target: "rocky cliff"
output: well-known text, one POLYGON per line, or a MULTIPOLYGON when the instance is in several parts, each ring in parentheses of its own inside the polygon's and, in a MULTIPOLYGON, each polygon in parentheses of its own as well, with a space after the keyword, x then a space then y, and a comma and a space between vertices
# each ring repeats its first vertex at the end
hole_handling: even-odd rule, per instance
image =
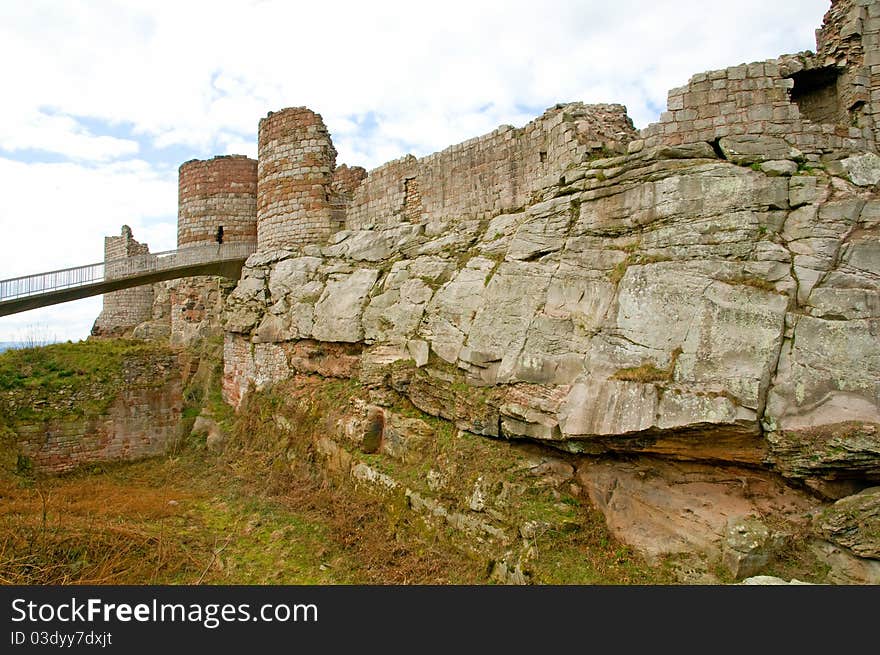
MULTIPOLYGON (((358 379, 369 388, 375 411, 386 412, 396 395, 472 434, 544 443, 579 457, 578 481, 619 537, 652 555, 712 550, 737 572, 758 571, 762 556, 798 534, 809 536, 836 581, 880 581, 875 530, 845 525, 839 505, 876 508, 880 463, 880 161, 876 151, 873 97, 880 91, 876 43, 880 28, 880 2, 835 1, 818 36, 818 54, 808 53, 696 75, 687 86, 670 92, 669 112, 639 135, 623 120, 586 122, 590 109, 580 104, 555 106, 534 124, 561 127, 556 145, 570 143, 559 169, 535 179, 521 206, 513 206, 512 193, 470 208, 455 197, 480 197, 480 179, 495 179, 473 151, 484 152, 479 139, 422 160, 400 160, 400 208, 389 211, 375 190, 391 169, 372 171, 352 195, 369 199, 325 242, 262 249, 248 260, 241 281, 225 303, 224 397, 237 406, 247 391, 302 373, 358 379), (451 171, 444 178, 428 165, 445 157, 451 171), (420 191, 416 209, 407 198, 414 186, 420 191), (424 169, 443 185, 426 186, 424 169), (604 139, 613 122, 614 142, 604 139)), ((495 144, 522 138, 504 129, 484 138, 495 144)), ((539 165, 547 158, 540 145, 533 149, 539 165)))

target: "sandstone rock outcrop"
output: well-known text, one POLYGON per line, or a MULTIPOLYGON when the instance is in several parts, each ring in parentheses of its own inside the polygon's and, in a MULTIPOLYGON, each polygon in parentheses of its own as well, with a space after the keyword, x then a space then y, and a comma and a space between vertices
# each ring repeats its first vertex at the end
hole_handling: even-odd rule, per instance
MULTIPOLYGON (((637 134, 619 105, 558 105, 519 131, 507 127, 425 158, 407 157, 355 178, 334 210, 335 230, 328 240, 304 233, 301 242, 253 254, 225 307, 225 398, 237 405, 251 384, 260 387, 304 370, 333 369, 331 375, 358 376, 381 406, 391 392, 405 396, 418 408, 477 435, 538 441, 572 453, 602 458, 583 467, 578 478, 622 539, 653 555, 685 551, 724 552, 733 576, 756 574, 773 549, 774 535, 754 527, 737 532, 750 518, 770 513, 803 530, 816 503, 849 496, 880 482, 880 191, 877 52, 880 3, 842 0, 834 3, 818 36, 818 51, 696 75, 687 86, 672 91, 662 120, 637 134)), ((850 537, 851 528, 830 520, 819 527, 828 558, 862 557, 869 578, 878 554, 850 537)), ((858 579, 857 566, 840 566, 840 579, 858 579)))

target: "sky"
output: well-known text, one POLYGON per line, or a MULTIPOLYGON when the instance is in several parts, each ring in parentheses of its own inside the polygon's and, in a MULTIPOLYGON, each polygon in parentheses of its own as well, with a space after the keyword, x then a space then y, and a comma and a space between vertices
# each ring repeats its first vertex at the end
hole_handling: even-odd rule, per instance
MULTIPOLYGON (((103 258, 103 236, 118 234, 123 223, 155 253, 176 247, 177 167, 186 160, 225 154, 256 155, 256 124, 271 110, 305 105, 322 115, 338 151, 337 162, 373 168, 409 153, 420 157, 509 123, 520 127, 560 101, 624 103, 638 129, 658 120, 670 88, 684 85, 693 74, 815 48, 815 33, 831 0, 593 0, 394 2, 379 0, 344 2, 142 0, 138 1, 0 0, 0 272, 0 279, 98 262, 103 258)), ((98 297, 0 318, 0 341, 85 339, 102 306, 98 297)))

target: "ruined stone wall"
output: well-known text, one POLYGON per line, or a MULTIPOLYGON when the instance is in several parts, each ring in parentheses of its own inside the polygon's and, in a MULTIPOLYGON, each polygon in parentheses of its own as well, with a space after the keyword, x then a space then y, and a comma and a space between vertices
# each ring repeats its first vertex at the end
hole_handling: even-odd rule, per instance
POLYGON ((334 225, 331 192, 336 152, 321 116, 304 107, 296 107, 274 112, 260 120, 258 132, 257 231, 258 248, 262 250, 297 247, 309 243, 323 243, 338 226, 334 225))
POLYGON ((404 220, 427 223, 430 231, 442 232, 448 225, 449 219, 458 217, 485 218, 526 205, 533 192, 556 180, 566 167, 594 153, 620 152, 636 134, 623 106, 573 103, 553 107, 521 129, 503 126, 486 135, 466 141, 420 159, 410 156, 390 162, 372 171, 357 190, 347 214, 346 228, 353 229, 393 225, 404 220))
POLYGON ((348 167, 345 163, 335 168, 331 185, 331 200, 333 225, 338 226, 344 225, 346 214, 351 203, 355 191, 367 176, 367 172, 363 167, 357 166, 348 167))
POLYGON ((175 345, 189 345, 195 342, 222 333, 221 317, 224 298, 232 281, 226 281, 218 276, 196 276, 170 281, 167 285, 172 310, 170 317, 170 344, 175 345))
POLYGON ((346 227, 350 229, 368 229, 375 226, 392 224, 402 217, 405 200, 405 181, 418 175, 418 160, 412 155, 407 156, 388 162, 370 172, 367 177, 355 191, 352 203, 346 213, 346 227))
POLYGON ((792 96, 796 75, 815 65, 814 59, 805 57, 786 57, 694 75, 687 86, 673 89, 669 93, 667 111, 662 114, 659 122, 649 126, 642 131, 645 146, 676 145, 701 141, 712 142, 720 138, 745 135, 779 137, 802 152, 807 159, 817 160, 824 154, 840 151, 852 152, 871 148, 875 140, 872 130, 852 125, 856 119, 832 123, 817 123, 806 118, 792 96))
POLYGON ((815 161, 824 155, 849 153, 874 149, 877 142, 876 115, 880 93, 880 66, 868 67, 877 57, 880 28, 880 6, 868 0, 844 0, 833 4, 817 34, 817 54, 804 53, 697 74, 683 87, 672 89, 668 96, 667 111, 662 114, 659 122, 644 129, 634 148, 690 143, 744 135, 778 137, 799 150, 806 159, 815 161))
POLYGON ((223 397, 226 402, 237 407, 246 393, 251 382, 258 388, 270 383, 285 379, 290 376, 290 368, 285 348, 282 344, 268 343, 253 343, 234 334, 227 332, 224 342, 223 360, 224 362, 223 397))
MULTIPOLYGON (((176 359, 173 355, 157 354, 148 361, 129 362, 125 374, 125 382, 118 390, 118 395, 106 411, 97 416, 80 416, 72 415, 15 425, 13 429, 18 438, 17 442, 20 453, 30 458, 37 470, 55 473, 71 470, 81 465, 96 462, 135 459, 164 453, 178 433, 183 408, 182 383, 176 359)), ((49 399, 48 404, 69 402, 71 398, 49 399)))
POLYGON ((223 242, 241 242, 256 241, 257 233, 256 199, 257 181, 257 161, 240 155, 214 157, 209 160, 191 160, 180 166, 177 247, 215 243, 218 227, 223 226, 223 242))
POLYGON ((822 26, 817 32, 817 62, 824 67, 836 67, 840 74, 837 88, 842 106, 847 109, 857 108, 864 117, 860 125, 874 130, 874 143, 880 142, 880 4, 872 0, 837 0, 826 14, 822 26))
MULTIPOLYGON (((153 285, 145 285, 104 294, 102 311, 92 328, 92 335, 99 336, 119 335, 152 317, 154 294, 153 285)), ((105 237, 105 275, 109 280, 120 272, 113 262, 136 255, 149 255, 149 246, 136 241, 129 226, 123 225, 120 236, 105 237)))

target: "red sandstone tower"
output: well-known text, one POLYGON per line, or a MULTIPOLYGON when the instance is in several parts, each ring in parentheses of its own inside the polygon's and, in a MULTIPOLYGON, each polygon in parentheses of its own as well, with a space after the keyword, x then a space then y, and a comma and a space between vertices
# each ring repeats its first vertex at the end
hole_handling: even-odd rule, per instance
POLYGON ((190 160, 179 167, 179 201, 177 239, 178 248, 215 243, 218 229, 223 226, 223 243, 256 241, 257 233, 256 199, 257 183, 257 162, 242 155, 217 156, 208 160, 190 160))
MULTIPOLYGON (((219 233, 224 244, 256 241, 257 232, 256 199, 257 181, 257 162, 242 155, 216 156, 208 160, 190 160, 179 167, 179 197, 177 242, 179 248, 220 244, 219 233)), ((220 328, 219 315, 222 309, 224 288, 219 278, 210 276, 198 276, 169 282, 171 326, 170 339, 173 344, 185 344, 217 332, 220 328)))

